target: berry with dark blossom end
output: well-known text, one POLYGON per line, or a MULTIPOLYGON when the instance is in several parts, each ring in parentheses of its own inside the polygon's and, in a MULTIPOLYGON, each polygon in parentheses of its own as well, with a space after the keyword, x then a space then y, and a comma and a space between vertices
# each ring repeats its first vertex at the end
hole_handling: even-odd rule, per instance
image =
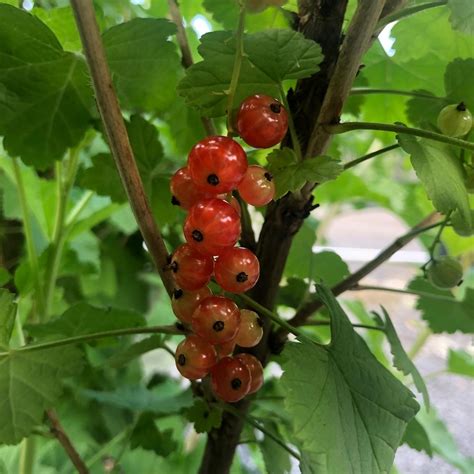
POLYGON ((176 171, 172 177, 170 183, 170 189, 172 196, 172 203, 186 209, 188 209, 198 201, 204 199, 212 197, 210 194, 206 193, 199 189, 197 187, 192 181, 191 176, 187 167, 183 167, 176 171))
POLYGON ((192 322, 192 330, 203 339, 212 344, 222 344, 230 341, 235 338, 240 324, 240 311, 236 304, 228 298, 221 296, 210 296, 202 301, 193 313, 192 322))
POLYGON ((246 365, 250 372, 251 376, 251 383, 250 388, 248 394, 254 393, 260 389, 263 384, 264 378, 263 369, 262 365, 258 359, 254 356, 247 353, 237 354, 236 358, 237 358, 246 365))
POLYGON ((215 265, 214 273, 216 281, 224 290, 235 293, 241 293, 247 291, 255 285, 259 277, 260 267, 258 259, 252 251, 242 247, 233 247, 222 253, 216 260, 215 265))
POLYGON ((449 289, 455 287, 461 283, 463 275, 463 267, 459 261, 449 256, 442 256, 433 261, 429 266, 427 270, 427 276, 431 283, 435 286, 442 289, 449 289))
POLYGON ((211 291, 206 285, 198 290, 192 291, 177 289, 173 292, 171 303, 173 311, 178 319, 185 324, 190 325, 192 320, 192 315, 202 300, 212 295, 211 291))
POLYGON ((275 184, 273 180, 273 176, 264 168, 256 165, 251 165, 248 169, 242 181, 238 187, 238 191, 242 199, 249 204, 257 207, 266 205, 275 197, 275 184))
POLYGON ((229 248, 235 245, 240 235, 241 228, 239 216, 232 205, 221 199, 214 198, 198 202, 190 210, 184 225, 184 232, 186 240, 189 245, 204 255, 214 256, 220 254, 229 248))
POLYGON ((447 106, 442 109, 438 116, 437 123, 439 128, 443 134, 453 137, 460 137, 466 135, 471 129, 473 124, 473 120, 471 112, 467 108, 465 104, 462 102, 459 104, 452 104, 447 106))
POLYGON ((287 132, 288 126, 288 115, 286 110, 279 101, 269 96, 256 94, 247 98, 242 102, 237 115, 236 128, 241 138, 248 144, 256 148, 269 148, 281 142, 287 132))
POLYGON ((179 372, 186 378, 193 380, 199 379, 204 377, 208 374, 210 370, 217 362, 217 355, 214 347, 210 344, 195 335, 188 335, 177 347, 175 357, 176 366, 179 372))
POLYGON ((191 246, 187 244, 183 244, 174 251, 171 262, 169 266, 173 272, 177 285, 184 290, 194 291, 199 289, 206 285, 209 281, 213 272, 214 264, 213 257, 202 255, 191 246))
POLYGON ((237 358, 228 357, 224 357, 211 369, 211 384, 213 392, 216 396, 224 401, 232 403, 239 401, 246 396, 250 389, 251 385, 251 376, 250 371, 246 364, 237 358))
POLYGON ((235 189, 242 179, 247 169, 248 165, 246 154, 242 147, 235 141, 229 137, 219 136, 212 136, 204 139, 197 143, 192 149, 188 158, 188 168, 194 184, 203 192, 213 195, 218 195, 223 193, 227 193, 235 189))

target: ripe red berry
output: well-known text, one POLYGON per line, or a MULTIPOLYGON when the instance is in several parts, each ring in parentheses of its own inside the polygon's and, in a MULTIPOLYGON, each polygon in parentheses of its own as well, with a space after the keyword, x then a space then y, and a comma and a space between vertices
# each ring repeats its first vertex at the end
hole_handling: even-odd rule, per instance
POLYGON ((238 112, 236 125, 238 133, 246 143, 256 148, 269 148, 281 142, 287 131, 288 125, 288 117, 287 112, 281 103, 277 100, 269 96, 263 95, 255 95, 249 97, 243 101, 238 112))
POLYGON ((204 139, 196 144, 191 151, 188 160, 188 165, 191 176, 196 186, 205 192, 215 195, 228 192, 236 188, 242 179, 248 166, 247 159, 245 152, 239 144, 231 138, 222 136, 212 136, 204 139))
POLYGON ((227 402, 236 402, 242 399, 249 391, 251 384, 251 378, 250 371, 246 364, 236 358, 224 357, 211 369, 211 384, 214 394, 219 398, 227 402))
POLYGON ((233 339, 227 342, 220 344, 218 344, 214 346, 216 350, 219 359, 226 356, 230 356, 233 352, 235 348, 236 344, 236 338, 233 338, 233 339))
POLYGON ((183 376, 191 380, 198 379, 204 377, 217 362, 217 355, 213 346, 195 335, 189 335, 177 347, 175 355, 176 367, 183 376))
POLYGON ((258 314, 253 311, 245 309, 240 310, 241 320, 239 330, 236 339, 236 344, 242 347, 254 347, 259 343, 263 335, 263 323, 258 314))
POLYGON ((275 184, 272 176, 265 168, 255 165, 253 165, 248 167, 247 171, 241 183, 239 184, 238 189, 240 195, 244 201, 254 206, 263 206, 269 203, 275 196, 275 184))
POLYGON ((263 368, 260 362, 257 358, 250 354, 244 353, 236 355, 236 358, 246 365, 250 372, 251 376, 251 383, 250 388, 248 394, 254 393, 260 389, 263 384, 264 379, 263 368))
POLYGON ((172 177, 170 183, 170 190, 173 197, 172 199, 172 203, 186 209, 188 209, 198 201, 207 198, 211 197, 211 195, 200 190, 192 181, 191 176, 187 167, 182 167, 172 177))
POLYGON ((202 301, 193 313, 192 322, 192 330, 203 339, 212 344, 220 344, 225 343, 233 339, 236 335, 239 328, 240 320, 240 311, 236 304, 228 298, 221 296, 210 296, 202 301))
POLYGON ((235 209, 227 202, 216 198, 198 202, 190 210, 184 225, 184 232, 186 240, 191 246, 204 255, 218 255, 228 248, 234 246, 239 237, 241 229, 240 224, 240 219, 235 209))
POLYGON ((187 244, 183 244, 174 251, 170 265, 174 274, 177 285, 181 288, 187 290, 192 291, 200 289, 208 283, 213 272, 214 263, 212 257, 201 254, 191 246, 187 244))
POLYGON ((215 278, 217 282, 224 290, 235 293, 241 293, 247 291, 255 285, 259 277, 260 268, 258 258, 248 249, 241 247, 234 247, 227 250, 219 256, 215 264, 215 278))
POLYGON ((171 302, 173 311, 178 319, 185 324, 191 325, 192 315, 202 300, 212 295, 211 290, 206 286, 205 286, 195 291, 191 291, 179 289, 175 289, 173 293, 171 302))

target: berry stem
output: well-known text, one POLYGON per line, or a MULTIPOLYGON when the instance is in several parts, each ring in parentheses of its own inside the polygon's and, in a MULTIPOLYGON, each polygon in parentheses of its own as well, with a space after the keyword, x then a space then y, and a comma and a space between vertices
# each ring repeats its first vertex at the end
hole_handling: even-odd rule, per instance
POLYGON ((288 116, 288 126, 294 151, 299 161, 303 161, 303 157, 301 147, 293 118, 286 95, 281 84, 279 86, 280 97, 283 104, 287 112, 288 116))
POLYGON ((413 91, 409 91, 394 89, 373 88, 359 87, 355 87, 350 90, 350 95, 358 95, 381 94, 386 94, 407 96, 412 97, 416 97, 425 99, 441 101, 447 103, 449 101, 445 98, 436 96, 421 92, 413 91))
POLYGON ((346 170, 351 168, 365 161, 400 147, 400 145, 396 144, 394 144, 381 149, 358 158, 348 162, 344 164, 343 169, 346 170))
POLYGON ((413 128, 400 125, 380 123, 370 122, 346 122, 341 124, 329 125, 325 125, 324 127, 327 132, 331 134, 340 134, 356 130, 368 130, 394 132, 395 133, 412 135, 445 143, 455 146, 474 151, 474 143, 469 142, 464 140, 421 129, 413 128))
MULTIPOLYGON (((385 327, 381 326, 368 325, 364 324, 352 324, 352 327, 357 328, 359 328, 371 330, 375 330, 385 332, 385 327)), ((330 326, 331 322, 332 321, 308 321, 303 325, 306 326, 330 326)))
POLYGON ((435 259, 435 251, 437 246, 440 242, 441 237, 444 230, 449 221, 450 218, 453 211, 449 211, 446 215, 446 218, 442 222, 434 239, 430 247, 429 248, 430 261, 435 259))
POLYGON ((229 87, 227 105, 227 122, 228 134, 229 136, 235 133, 233 125, 233 105, 240 74, 241 67, 244 54, 244 46, 243 41, 245 25, 245 19, 246 11, 242 1, 239 1, 240 9, 238 24, 236 32, 236 49, 231 80, 229 87))
POLYGON ((418 5, 411 6, 395 12, 382 18, 377 25, 377 29, 381 29, 388 24, 401 19, 412 15, 425 10, 446 5, 448 3, 447 0, 442 0, 438 1, 429 2, 418 5))
POLYGON ((361 285, 357 284, 357 285, 350 289, 350 291, 380 291, 411 295, 424 297, 437 300, 453 302, 453 298, 427 292, 410 290, 378 286, 368 285, 361 285))

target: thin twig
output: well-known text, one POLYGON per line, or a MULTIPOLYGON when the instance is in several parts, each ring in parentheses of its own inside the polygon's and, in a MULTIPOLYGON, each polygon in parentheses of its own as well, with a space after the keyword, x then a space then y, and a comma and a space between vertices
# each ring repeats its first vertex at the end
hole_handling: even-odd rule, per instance
MULTIPOLYGON (((385 332, 385 327, 381 326, 370 325, 362 324, 352 324, 352 327, 357 328, 372 330, 375 330, 385 332)), ((332 321, 324 321, 318 320, 320 321, 308 321, 304 323, 304 326, 330 326, 331 322, 332 321)))
POLYGON ((112 81, 111 75, 106 60, 105 53, 96 19, 92 0, 71 0, 73 10, 91 75, 98 106, 107 135, 110 148, 141 232, 148 249, 168 293, 171 294, 175 286, 172 272, 167 271, 167 262, 168 252, 157 224, 154 220, 133 153, 112 81))
POLYGON ((51 424, 51 431, 58 440, 63 447, 68 456, 75 467, 80 474, 88 474, 89 471, 84 462, 75 448, 72 443, 61 424, 55 410, 51 409, 46 411, 46 414, 51 424))
POLYGON ((388 24, 419 12, 429 9, 446 5, 448 0, 442 0, 440 1, 436 1, 424 3, 405 8, 386 16, 380 20, 377 26, 378 30, 382 28, 388 24))
POLYGON ((382 154, 398 148, 401 146, 397 144, 393 144, 395 145, 388 146, 379 150, 376 151, 365 155, 361 157, 350 161, 345 164, 344 163, 343 169, 346 170, 351 168, 363 162, 380 155, 382 154))
POLYGON ((374 88, 366 87, 355 87, 350 90, 350 95, 358 95, 381 94, 400 95, 405 96, 421 98, 430 100, 434 100, 448 103, 449 101, 445 98, 436 96, 421 92, 416 91, 412 91, 393 89, 374 88))
MULTIPOLYGON (((171 19, 175 24, 177 28, 176 36, 181 53, 183 67, 187 69, 189 67, 193 65, 193 60, 182 17, 179 7, 175 0, 168 0, 169 10, 171 19)), ((216 135, 217 133, 212 119, 205 117, 200 117, 205 130, 208 135, 216 135)))
POLYGON ((400 294, 404 294, 429 298, 444 301, 453 302, 454 298, 422 291, 418 291, 403 289, 399 289, 387 287, 367 285, 362 285, 358 284, 350 289, 350 291, 376 291, 391 292, 400 294))

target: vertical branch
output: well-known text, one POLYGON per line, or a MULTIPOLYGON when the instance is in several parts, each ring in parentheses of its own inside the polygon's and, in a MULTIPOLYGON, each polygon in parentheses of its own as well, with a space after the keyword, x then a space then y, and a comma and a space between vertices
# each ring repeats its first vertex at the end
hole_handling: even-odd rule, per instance
POLYGON ((167 262, 168 252, 158 227, 153 217, 133 153, 127 132, 114 89, 94 11, 92 0, 72 0, 71 3, 90 71, 100 114, 107 134, 109 145, 130 203, 145 242, 166 289, 169 295, 174 289, 174 280, 171 272, 167 271, 167 262))

